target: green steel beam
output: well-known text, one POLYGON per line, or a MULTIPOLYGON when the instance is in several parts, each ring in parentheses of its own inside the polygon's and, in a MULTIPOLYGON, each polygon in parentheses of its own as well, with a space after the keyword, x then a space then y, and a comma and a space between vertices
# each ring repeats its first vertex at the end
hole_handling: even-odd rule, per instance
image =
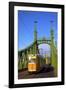
POLYGON ((20 60, 18 61, 18 65, 19 69, 22 69, 27 67, 28 59, 28 54, 35 54, 39 53, 38 45, 43 43, 48 44, 50 45, 51 49, 51 65, 54 66, 55 70, 56 73, 57 71, 57 50, 54 44, 54 32, 52 28, 51 27, 50 35, 50 39, 43 38, 41 39, 37 39, 37 25, 36 27, 37 22, 35 20, 34 34, 34 41, 31 45, 24 49, 20 51, 18 51, 18 55, 20 60))

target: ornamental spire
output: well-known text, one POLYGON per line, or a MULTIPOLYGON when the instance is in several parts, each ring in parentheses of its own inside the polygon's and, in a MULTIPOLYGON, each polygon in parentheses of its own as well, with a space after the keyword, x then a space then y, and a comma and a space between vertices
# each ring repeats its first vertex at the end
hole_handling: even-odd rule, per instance
POLYGON ((51 28, 50 26, 51 30, 50 33, 51 31, 51 38, 54 39, 54 35, 53 26, 53 21, 51 19, 50 24, 51 22, 51 28))
POLYGON ((34 24, 34 41, 38 40, 37 39, 37 21, 35 21, 34 24))

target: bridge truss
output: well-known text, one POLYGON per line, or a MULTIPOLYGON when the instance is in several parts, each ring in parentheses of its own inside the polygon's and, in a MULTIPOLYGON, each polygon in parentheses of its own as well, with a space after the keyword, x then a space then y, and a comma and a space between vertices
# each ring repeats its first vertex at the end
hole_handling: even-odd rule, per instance
POLYGON ((33 43, 24 49, 20 51, 18 51, 18 69, 21 70, 25 68, 27 68, 28 60, 28 55, 30 54, 34 54, 32 55, 40 53, 39 52, 38 45, 42 44, 46 44, 50 45, 51 50, 50 54, 51 52, 51 64, 55 69, 57 73, 57 65, 58 67, 57 62, 57 50, 56 46, 54 42, 54 32, 52 28, 51 27, 50 34, 50 38, 49 39, 45 38, 37 39, 37 32, 36 23, 38 22, 35 22, 35 26, 34 35, 34 39, 33 43))

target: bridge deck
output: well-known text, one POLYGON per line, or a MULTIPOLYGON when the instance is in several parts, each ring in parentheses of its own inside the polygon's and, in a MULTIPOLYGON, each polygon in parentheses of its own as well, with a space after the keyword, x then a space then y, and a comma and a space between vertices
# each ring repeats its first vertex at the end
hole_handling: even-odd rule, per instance
POLYGON ((55 77, 54 70, 55 69, 51 66, 47 67, 42 67, 40 71, 37 73, 29 74, 27 70, 23 70, 18 73, 18 79, 23 79, 36 78, 42 78, 55 77))

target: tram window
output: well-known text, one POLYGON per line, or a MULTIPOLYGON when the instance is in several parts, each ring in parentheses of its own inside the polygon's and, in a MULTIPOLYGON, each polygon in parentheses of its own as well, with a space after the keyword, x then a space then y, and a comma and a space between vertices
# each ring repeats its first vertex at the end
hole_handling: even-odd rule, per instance
POLYGON ((29 56, 28 61, 28 63, 36 63, 36 59, 38 58, 31 56, 29 56))
POLYGON ((33 61, 35 64, 36 60, 37 59, 32 59, 32 63, 33 61))
POLYGON ((31 59, 30 61, 29 59, 29 63, 35 63, 37 61, 35 59, 31 59))

